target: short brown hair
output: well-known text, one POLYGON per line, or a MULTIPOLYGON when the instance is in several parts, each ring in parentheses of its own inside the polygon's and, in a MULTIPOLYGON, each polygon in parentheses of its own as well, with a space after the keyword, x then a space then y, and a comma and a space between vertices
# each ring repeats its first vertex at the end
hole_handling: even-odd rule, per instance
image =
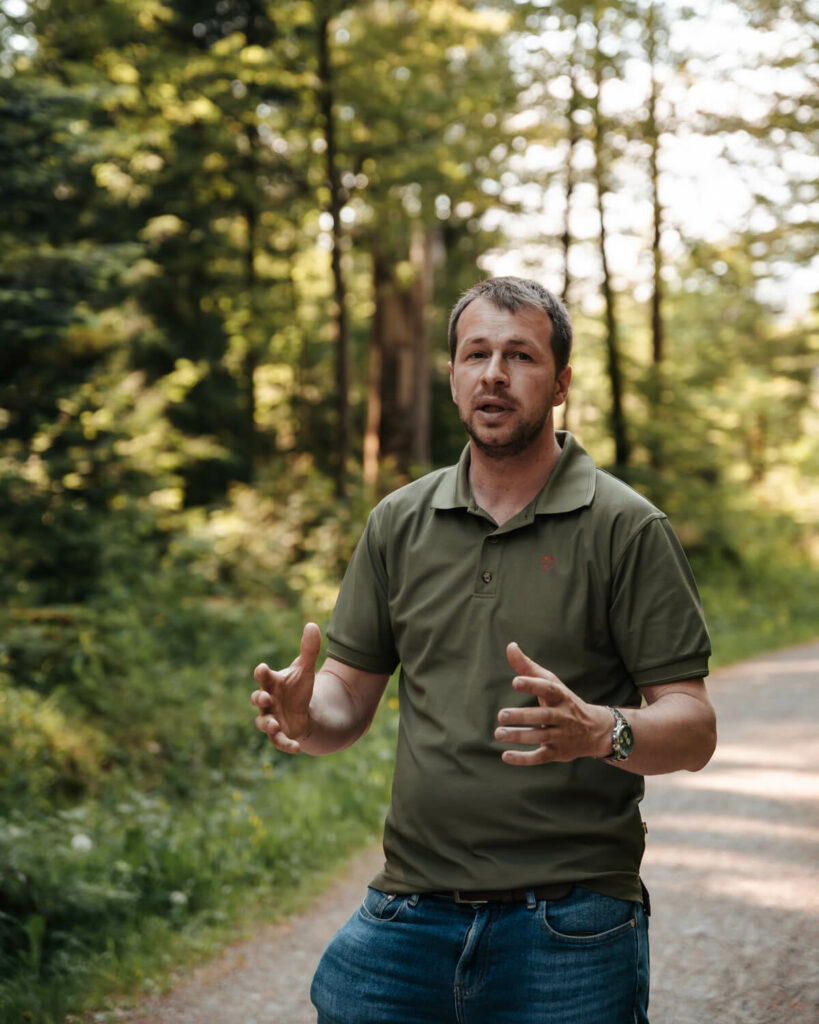
POLYGON ((486 298, 496 306, 514 313, 523 308, 532 308, 542 310, 548 315, 552 325, 551 344, 557 373, 561 372, 568 364, 572 346, 572 325, 567 309, 559 298, 534 280, 510 276, 487 279, 473 286, 463 294, 453 309, 449 320, 448 337, 451 360, 455 359, 458 321, 465 308, 477 298, 486 298))

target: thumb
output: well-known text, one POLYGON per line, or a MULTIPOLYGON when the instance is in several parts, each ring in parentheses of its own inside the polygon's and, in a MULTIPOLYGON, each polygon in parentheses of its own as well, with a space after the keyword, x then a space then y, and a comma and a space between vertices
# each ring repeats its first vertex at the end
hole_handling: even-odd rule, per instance
POLYGON ((507 659, 512 669, 518 674, 546 678, 552 676, 548 671, 525 654, 516 642, 512 642, 507 645, 507 659))
POLYGON ((300 667, 309 671, 314 671, 321 645, 321 633, 318 624, 310 622, 304 626, 301 641, 299 654, 296 660, 300 667))

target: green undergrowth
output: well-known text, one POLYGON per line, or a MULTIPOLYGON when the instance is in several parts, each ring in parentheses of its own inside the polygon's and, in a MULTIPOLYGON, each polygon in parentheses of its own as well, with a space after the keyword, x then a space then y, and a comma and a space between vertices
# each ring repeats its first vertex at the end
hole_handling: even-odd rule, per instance
POLYGON ((215 776, 183 801, 123 791, 48 814, 32 816, 20 809, 5 817, 0 834, 3 902, 2 928, 3 950, 0 1021, 60 1021, 68 1011, 105 1004, 105 994, 155 990, 175 963, 209 952, 234 935, 237 922, 273 920, 292 909, 299 896, 354 849, 375 837, 385 810, 390 781, 393 738, 390 714, 383 714, 359 749, 325 759, 285 758, 266 751, 243 755, 229 777, 215 776))
POLYGON ((121 584, 114 577, 103 592, 78 605, 6 606, 0 615, 0 1022, 52 1024, 130 993, 150 992, 166 983, 176 965, 207 954, 234 936, 242 922, 272 920, 292 910, 295 902, 352 851, 377 836, 388 800, 394 744, 395 702, 391 692, 367 736, 352 750, 324 759, 282 756, 253 726, 252 669, 261 660, 284 666, 297 651, 303 616, 297 605, 276 597, 242 601, 172 565, 121 584))
POLYGON ((712 668, 728 665, 765 653, 817 639, 819 635, 819 572, 807 565, 789 564, 761 560, 729 563, 712 560, 694 566, 711 636, 713 649, 712 668))

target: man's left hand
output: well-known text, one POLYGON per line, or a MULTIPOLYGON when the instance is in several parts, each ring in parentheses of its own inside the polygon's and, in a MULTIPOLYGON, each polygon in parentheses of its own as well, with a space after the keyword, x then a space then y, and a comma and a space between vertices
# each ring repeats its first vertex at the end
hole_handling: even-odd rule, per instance
POLYGON ((500 742, 534 745, 533 751, 507 750, 502 755, 502 760, 510 765, 529 766, 552 762, 566 762, 582 757, 605 757, 611 753, 612 715, 606 707, 586 703, 561 682, 557 676, 528 657, 515 642, 507 646, 507 659, 516 674, 511 683, 517 691, 531 694, 537 698, 538 706, 505 708, 498 713, 500 725, 495 731, 495 738, 500 742))

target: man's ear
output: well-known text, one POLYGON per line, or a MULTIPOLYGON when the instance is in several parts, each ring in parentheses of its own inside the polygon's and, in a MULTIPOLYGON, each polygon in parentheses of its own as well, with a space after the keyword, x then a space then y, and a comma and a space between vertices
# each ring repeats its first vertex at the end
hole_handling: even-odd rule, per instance
POLYGON ((555 384, 552 406, 557 407, 561 405, 566 401, 572 377, 572 368, 568 364, 557 376, 555 384))
POLYGON ((456 391, 455 388, 453 366, 451 360, 447 364, 449 373, 449 377, 450 389, 453 402, 457 405, 456 391))

